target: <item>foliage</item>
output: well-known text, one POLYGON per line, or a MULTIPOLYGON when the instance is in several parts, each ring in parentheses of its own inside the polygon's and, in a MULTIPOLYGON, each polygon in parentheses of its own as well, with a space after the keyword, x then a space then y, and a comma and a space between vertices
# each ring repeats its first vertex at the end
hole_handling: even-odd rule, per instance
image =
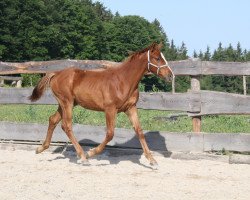
MULTIPOLYGON (((47 124, 48 122, 49 116, 53 114, 57 110, 57 106, 41 105, 0 105, 0 121, 26 122, 33 123, 40 123, 47 124)), ((192 121, 190 117, 180 117, 175 120, 159 120, 159 118, 166 118, 167 115, 175 112, 173 112, 150 110, 139 110, 139 116, 142 126, 143 130, 154 130, 174 132, 192 132, 192 121)), ((222 116, 203 116, 202 121, 203 127, 202 131, 206 132, 221 133, 249 133, 250 125, 248 116, 226 116, 220 115, 222 116)), ((76 123, 90 125, 101 125, 105 126, 105 118, 104 113, 87 110, 77 106, 74 108, 73 119, 73 123, 76 123)), ((124 113, 120 113, 117 118, 116 127, 127 128, 131 129, 132 127, 127 117, 124 113)))
POLYGON ((21 76, 23 77, 22 86, 26 87, 29 86, 33 86, 37 85, 38 81, 41 79, 41 75, 39 74, 30 74, 32 75, 28 74, 22 74, 21 76))

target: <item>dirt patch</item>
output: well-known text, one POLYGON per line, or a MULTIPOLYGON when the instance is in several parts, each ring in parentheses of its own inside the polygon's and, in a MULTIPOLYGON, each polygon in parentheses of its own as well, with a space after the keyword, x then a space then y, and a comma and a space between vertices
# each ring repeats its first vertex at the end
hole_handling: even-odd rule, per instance
POLYGON ((229 164, 224 162, 204 160, 177 160, 158 155, 154 156, 159 164, 159 170, 152 170, 146 159, 142 155, 111 156, 104 154, 90 160, 91 166, 83 166, 77 163, 75 153, 71 152, 57 153, 47 152, 37 155, 33 151, 21 150, 0 150, 0 200, 19 199, 39 200, 50 199, 72 199, 76 200, 81 199, 159 199, 176 199, 189 200, 200 199, 205 200, 212 199, 229 200, 233 199, 248 200, 250 196, 250 165, 241 165, 229 164))

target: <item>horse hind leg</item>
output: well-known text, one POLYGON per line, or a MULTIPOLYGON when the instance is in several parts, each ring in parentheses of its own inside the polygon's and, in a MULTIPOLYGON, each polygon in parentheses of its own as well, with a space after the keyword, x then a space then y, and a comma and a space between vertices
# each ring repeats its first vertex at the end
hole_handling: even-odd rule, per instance
POLYGON ((76 151, 77 155, 81 160, 82 164, 86 164, 87 165, 89 164, 87 159, 82 148, 78 142, 76 138, 73 133, 72 126, 72 114, 73 104, 69 102, 63 102, 61 103, 62 111, 62 127, 63 131, 64 131, 72 143, 76 151))
POLYGON ((51 140, 54 130, 57 125, 61 120, 62 118, 61 114, 61 110, 60 105, 56 113, 50 116, 49 120, 49 124, 47 132, 46 138, 42 145, 37 148, 36 151, 37 154, 42 152, 47 149, 48 149, 51 142, 51 140))

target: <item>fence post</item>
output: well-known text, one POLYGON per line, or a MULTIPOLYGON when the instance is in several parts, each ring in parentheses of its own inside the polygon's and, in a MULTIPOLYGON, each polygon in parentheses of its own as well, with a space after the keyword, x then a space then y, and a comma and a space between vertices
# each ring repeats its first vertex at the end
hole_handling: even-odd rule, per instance
POLYGON ((18 88, 21 88, 22 86, 22 80, 18 80, 16 84, 17 89, 18 88))
POLYGON ((175 77, 173 77, 172 82, 172 94, 175 94, 175 77))
POLYGON ((244 95, 247 95, 247 88, 246 77, 247 76, 243 75, 243 87, 244 95))
MULTIPOLYGON (((200 76, 191 76, 191 91, 196 92, 200 91, 200 76)), ((193 132, 201 132, 201 116, 194 116, 196 117, 192 117, 193 132)))

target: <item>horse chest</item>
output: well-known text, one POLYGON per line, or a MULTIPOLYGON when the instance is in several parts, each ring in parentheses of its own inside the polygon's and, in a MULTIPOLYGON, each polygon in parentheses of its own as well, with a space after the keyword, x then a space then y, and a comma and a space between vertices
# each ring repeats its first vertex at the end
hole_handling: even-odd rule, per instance
POLYGON ((123 103, 118 109, 119 112, 123 112, 136 105, 137 102, 139 97, 139 92, 136 91, 124 102, 123 103))

